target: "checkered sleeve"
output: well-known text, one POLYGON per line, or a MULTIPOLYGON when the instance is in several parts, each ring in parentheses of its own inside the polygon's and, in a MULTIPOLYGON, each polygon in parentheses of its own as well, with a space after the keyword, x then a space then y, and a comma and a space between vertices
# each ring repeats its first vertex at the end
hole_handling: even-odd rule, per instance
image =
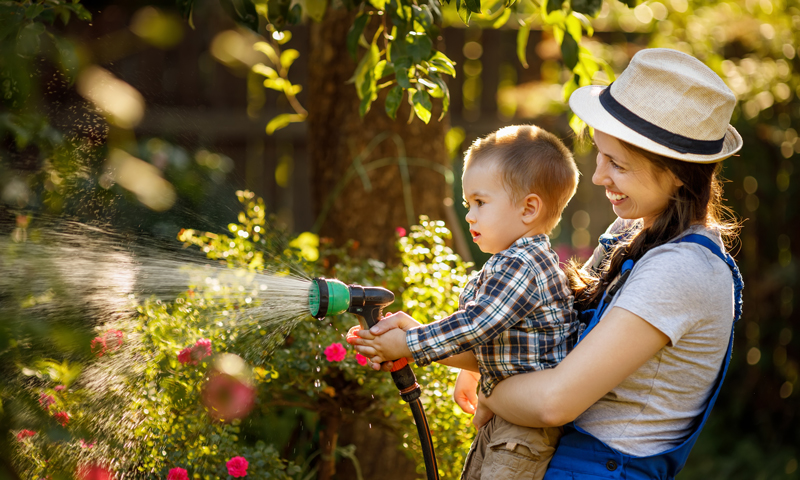
POLYGON ((531 281, 535 274, 528 263, 517 257, 501 257, 484 268, 483 278, 473 299, 465 303, 462 309, 450 316, 438 321, 409 330, 406 334, 407 345, 418 365, 425 365, 467 351, 492 340, 522 320, 534 310, 541 303, 541 295, 535 282, 531 281))

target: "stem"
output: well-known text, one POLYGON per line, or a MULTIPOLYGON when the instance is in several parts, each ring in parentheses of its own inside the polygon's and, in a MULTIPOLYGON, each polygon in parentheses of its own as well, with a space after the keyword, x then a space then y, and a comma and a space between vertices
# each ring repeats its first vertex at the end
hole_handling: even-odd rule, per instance
POLYGON ((331 480, 335 472, 335 452, 337 447, 338 437, 338 432, 341 425, 341 415, 337 410, 334 414, 320 416, 322 419, 322 430, 320 433, 320 464, 318 476, 318 480, 331 480))

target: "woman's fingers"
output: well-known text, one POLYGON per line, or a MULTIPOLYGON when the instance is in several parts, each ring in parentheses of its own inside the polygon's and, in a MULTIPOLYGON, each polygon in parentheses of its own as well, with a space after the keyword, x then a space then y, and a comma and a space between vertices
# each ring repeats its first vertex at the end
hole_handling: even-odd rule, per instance
POLYGON ((459 373, 455 383, 453 396, 454 400, 464 412, 475 415, 478 402, 478 397, 476 391, 478 381, 476 377, 469 372, 462 370, 459 373))

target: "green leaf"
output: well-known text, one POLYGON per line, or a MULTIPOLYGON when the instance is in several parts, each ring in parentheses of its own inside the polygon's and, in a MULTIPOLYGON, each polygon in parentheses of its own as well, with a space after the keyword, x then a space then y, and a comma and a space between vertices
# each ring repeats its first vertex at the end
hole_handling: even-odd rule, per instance
POLYGON ((459 5, 463 2, 466 2, 466 0, 456 0, 457 10, 459 17, 465 25, 468 25, 471 18, 472 12, 465 3, 459 9, 459 5))
POLYGON ((396 118, 396 114, 403 97, 404 91, 399 85, 393 87, 389 92, 386 99, 385 104, 385 109, 388 116, 394 120, 396 118))
POLYGON ((574 39, 579 40, 582 38, 582 28, 580 20, 574 15, 570 15, 565 19, 566 30, 571 34, 574 39))
POLYGON ((586 32, 587 36, 593 36, 594 30, 590 20, 583 14, 575 12, 571 14, 576 17, 580 22, 581 25, 586 32))
POLYGON ((282 52, 280 56, 280 63, 283 68, 288 70, 292 64, 300 55, 298 51, 294 49, 287 49, 282 52))
POLYGON ((430 64, 436 67, 438 71, 445 73, 453 77, 456 77, 455 63, 450 59, 446 55, 440 51, 437 51, 428 62, 430 64))
POLYGON ((472 12, 480 14, 481 12, 481 4, 480 0, 465 0, 465 4, 468 10, 472 12))
POLYGON ((360 103, 359 108, 359 113, 362 118, 369 112, 371 105, 378 96, 373 92, 364 95, 360 103))
POLYGON ((640 3, 639 0, 620 0, 621 2, 630 8, 634 8, 635 7, 640 3))
POLYGON ((442 103, 443 107, 442 112, 439 118, 439 122, 443 118, 449 109, 450 99, 450 94, 449 89, 444 81, 440 76, 435 74, 431 74, 430 77, 437 85, 442 94, 442 103))
POLYGON ((562 91, 563 98, 565 102, 569 102, 568 101, 571 95, 579 86, 580 78, 578 75, 573 75, 572 79, 564 84, 562 91))
POLYGON ((526 53, 530 30, 530 26, 527 24, 520 26, 517 36, 517 55, 520 62, 524 68, 528 68, 528 64, 526 58, 526 53))
POLYGON ((406 37, 407 49, 413 63, 418 64, 427 59, 430 58, 433 47, 432 39, 425 34, 421 34, 413 35, 413 34, 406 37))
POLYGON ((268 123, 266 127, 266 134, 271 135, 276 131, 287 126, 292 123, 304 121, 305 117, 304 115, 296 114, 280 114, 272 119, 268 123))
POLYGON ((433 25, 433 16, 430 9, 427 4, 421 7, 416 5, 412 5, 412 14, 415 21, 427 32, 433 25))
POLYGON ((547 0, 546 5, 546 13, 550 14, 549 13, 557 10, 561 10, 563 2, 563 0, 547 0))
POLYGON ((409 70, 406 68, 401 68, 396 70, 396 79, 400 87, 404 89, 408 89, 412 88, 409 78, 409 70))
POLYGON ((375 82, 373 75, 373 70, 379 60, 379 51, 376 44, 372 44, 369 50, 364 54, 355 71, 354 78, 356 89, 360 99, 364 99, 363 92, 370 90, 364 86, 365 82, 370 82, 373 86, 375 82))
POLYGON ((227 14, 235 21, 241 25, 246 27, 251 30, 257 32, 258 28, 258 16, 254 5, 251 0, 220 0, 220 3, 227 14))
POLYGON ((578 62, 578 44, 569 32, 565 32, 561 45, 562 56, 565 64, 570 70, 574 69, 578 62))
POLYGON ((387 0, 369 0, 369 3, 378 10, 383 11, 386 9, 387 0))
POLYGON ((432 103, 429 94, 423 90, 417 90, 413 95, 412 100, 414 111, 418 118, 420 118, 424 123, 428 124, 431 118, 432 103))
POLYGON ((323 18, 327 8, 327 0, 305 0, 304 5, 304 9, 306 14, 312 19, 317 22, 321 22, 323 18))
POLYGON ((374 69, 374 77, 376 81, 386 76, 394 74, 395 72, 393 65, 389 63, 385 59, 379 61, 376 65, 374 69))
POLYGON ((603 0, 571 0, 571 8, 576 12, 582 13, 594 17, 598 13, 602 6, 603 0))
POLYGON ((25 14, 26 18, 32 20, 39 16, 45 9, 44 5, 40 4, 31 4, 26 10, 25 14))
POLYGON ((363 33, 363 32, 371 17, 372 16, 362 13, 356 18, 347 35, 347 49, 353 59, 356 59, 357 50, 359 39, 363 33))

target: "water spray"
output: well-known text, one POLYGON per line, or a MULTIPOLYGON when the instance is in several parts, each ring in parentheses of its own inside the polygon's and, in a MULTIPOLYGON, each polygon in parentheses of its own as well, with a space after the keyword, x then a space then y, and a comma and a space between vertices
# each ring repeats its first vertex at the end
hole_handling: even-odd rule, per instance
MULTIPOLYGON (((395 297, 391 291, 381 287, 346 285, 337 279, 314 278, 309 290, 309 308, 313 317, 321 319, 328 315, 334 315, 348 312, 357 315, 362 328, 369 329, 381 319, 384 308, 393 302, 395 297)), ((391 375, 402 399, 410 405, 421 442, 428 480, 438 480, 438 470, 429 428, 423 406, 420 400, 421 388, 406 358, 394 360, 391 375)))

